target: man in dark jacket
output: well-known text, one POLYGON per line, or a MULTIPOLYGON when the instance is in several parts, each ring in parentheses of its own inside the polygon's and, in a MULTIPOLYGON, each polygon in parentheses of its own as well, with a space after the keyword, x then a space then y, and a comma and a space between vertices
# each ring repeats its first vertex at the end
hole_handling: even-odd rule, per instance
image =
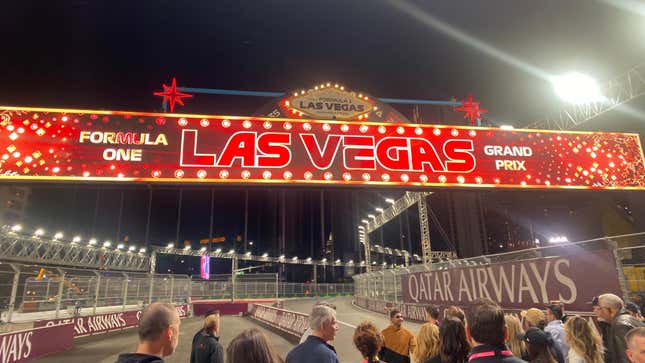
POLYGON ((180 319, 175 307, 171 304, 167 303, 153 303, 145 308, 140 318, 138 333, 139 337, 139 343, 135 353, 128 353, 119 355, 116 363, 164 363, 163 358, 173 353, 177 346, 179 337, 180 319))
MULTIPOLYGON (((205 321, 209 316, 213 315, 217 315, 219 318, 220 313, 219 310, 211 310, 207 311, 204 317, 205 321)), ((194 346, 196 341, 204 330, 204 328, 203 328, 198 331, 197 331, 193 337, 191 346, 194 346)))
POLYGON ((507 363, 521 363, 525 362, 519 358, 515 357, 505 344, 508 337, 508 333, 505 322, 503 310, 494 302, 488 299, 480 299, 472 302, 467 315, 467 324, 466 331, 474 346, 469 357, 469 363, 494 363, 498 362, 507 363))
POLYGON ((626 353, 627 348, 626 343, 625 336, 632 328, 645 326, 645 324, 632 316, 624 309, 624 303, 622 299, 616 295, 608 293, 598 296, 599 309, 596 310, 598 317, 610 323, 608 334, 608 340, 606 359, 606 363, 629 363, 626 353))
POLYGON ((336 312, 328 306, 320 305, 314 305, 309 317, 312 334, 302 343, 293 348, 286 356, 286 363, 339 363, 334 347, 326 342, 333 341, 339 328, 336 318, 336 312))
POLYGON ((192 346, 190 359, 190 363, 224 363, 224 350, 218 339, 220 322, 219 315, 213 314, 206 317, 203 328, 194 340, 192 346))

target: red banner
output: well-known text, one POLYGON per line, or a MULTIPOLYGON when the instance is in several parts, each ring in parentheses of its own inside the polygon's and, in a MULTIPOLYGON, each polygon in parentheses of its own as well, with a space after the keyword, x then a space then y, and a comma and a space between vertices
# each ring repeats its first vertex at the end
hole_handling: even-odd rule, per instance
POLYGON ((73 344, 73 330, 71 324, 66 324, 54 326, 37 328, 3 334, 0 335, 0 363, 15 363, 26 362, 46 355, 63 351, 72 348, 73 344))
POLYGON ((566 132, 429 125, 215 116, 0 107, 0 180, 103 181, 183 183, 251 183, 436 186, 460 187, 645 189, 645 166, 638 134, 587 132, 566 132))
POLYGON ((250 315, 251 317, 261 321, 288 333, 300 338, 309 326, 309 318, 308 314, 276 308, 264 305, 254 304, 251 310, 250 315))
POLYGON ((404 303, 413 304, 461 305, 466 306, 472 301, 479 298, 489 298, 499 303, 502 307, 512 309, 540 308, 555 300, 563 301, 568 311, 591 311, 590 303, 593 297, 609 292, 621 295, 615 259, 611 250, 585 251, 572 244, 570 253, 560 256, 536 258, 524 261, 509 262, 478 266, 406 274, 401 276, 401 285, 404 303))
MULTIPOLYGON (((142 310, 132 310, 130 311, 104 314, 61 319, 41 320, 34 322, 34 327, 47 327, 71 324, 74 331, 73 336, 75 338, 121 330, 138 326, 140 317, 142 310)), ((175 305, 175 307, 181 319, 188 316, 189 308, 189 304, 175 305)))

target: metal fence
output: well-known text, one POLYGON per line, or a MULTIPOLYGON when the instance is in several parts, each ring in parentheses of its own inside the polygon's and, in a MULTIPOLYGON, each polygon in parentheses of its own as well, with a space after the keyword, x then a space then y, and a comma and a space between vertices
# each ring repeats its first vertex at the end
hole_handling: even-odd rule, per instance
POLYGON ((427 271, 443 270, 451 268, 474 266, 486 266, 494 263, 522 261, 535 258, 561 255, 564 251, 574 245, 585 250, 604 249, 610 248, 616 252, 617 261, 623 267, 618 271, 620 284, 623 289, 626 298, 632 298, 638 294, 645 294, 645 242, 645 233, 623 236, 616 236, 567 244, 549 246, 493 255, 487 255, 463 259, 439 262, 428 265, 420 264, 410 266, 406 268, 401 267, 354 275, 354 287, 356 296, 396 303, 404 301, 401 286, 401 275, 418 272, 427 271), (616 240, 630 240, 635 247, 616 248, 616 240), (634 243, 634 239, 641 242, 634 243))
POLYGON ((50 267, 45 268, 14 263, 0 262, 0 320, 7 322, 23 322, 44 319, 67 317, 77 314, 90 315, 105 312, 139 308, 154 301, 166 301, 178 304, 190 302, 191 300, 280 298, 352 295, 354 286, 350 284, 311 284, 279 282, 276 274, 254 274, 238 276, 224 275, 212 275, 210 281, 182 275, 132 273, 50 267))

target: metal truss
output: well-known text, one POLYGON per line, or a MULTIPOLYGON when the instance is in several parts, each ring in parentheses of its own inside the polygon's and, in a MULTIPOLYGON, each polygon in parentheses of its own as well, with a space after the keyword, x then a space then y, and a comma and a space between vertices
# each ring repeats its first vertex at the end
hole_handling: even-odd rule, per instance
POLYGON ((421 243, 423 259, 423 263, 427 265, 432 263, 431 251, 430 234, 427 209, 426 196, 424 195, 419 197, 419 199, 417 203, 419 212, 419 218, 421 237, 421 243))
POLYGON ((631 69, 625 73, 609 81, 601 90, 602 94, 605 98, 601 101, 578 105, 572 105, 568 106, 544 120, 534 122, 526 126, 529 128, 566 130, 572 129, 579 125, 614 109, 632 100, 645 94, 645 62, 631 69))
POLYGON ((187 256, 209 256, 213 258, 219 258, 224 259, 253 261, 270 263, 289 264, 303 265, 330 266, 340 266, 344 267, 357 266, 365 266, 366 260, 356 264, 353 260, 347 262, 343 262, 339 259, 330 262, 326 259, 316 260, 309 258, 303 259, 296 257, 285 257, 287 256, 274 257, 262 255, 262 256, 253 255, 249 252, 241 254, 233 251, 223 251, 219 249, 209 252, 203 249, 201 250, 170 248, 166 247, 153 247, 152 256, 153 261, 156 261, 158 254, 180 255, 187 256))
POLYGON ((366 272, 371 272, 371 255, 370 250, 371 252, 370 246, 369 235, 365 234, 363 241, 364 250, 366 267, 366 272))
POLYGON ((10 261, 74 267, 120 271, 138 271, 145 272, 149 271, 150 257, 144 254, 77 244, 69 242, 65 242, 39 237, 31 237, 3 231, 0 235, 0 259, 10 261))
POLYGON ((366 232, 371 233, 395 218, 401 213, 415 204, 422 198, 424 198, 432 194, 431 192, 408 192, 404 196, 395 201, 392 205, 376 216, 373 220, 366 224, 366 232))

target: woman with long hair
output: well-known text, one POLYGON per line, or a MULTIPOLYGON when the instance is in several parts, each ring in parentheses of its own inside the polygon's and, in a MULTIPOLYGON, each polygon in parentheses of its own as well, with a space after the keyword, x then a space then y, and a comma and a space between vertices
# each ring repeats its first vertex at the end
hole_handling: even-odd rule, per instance
POLYGON ((567 359, 568 363, 603 363, 603 346, 602 339, 590 322, 583 318, 578 316, 573 316, 568 319, 564 326, 565 338, 570 347, 567 359))
POLYGON ((455 318, 461 321, 464 325, 466 324, 464 311, 460 308, 456 306, 452 305, 444 309, 444 319, 455 318))
POLYGON ((471 346, 468 340, 464 324, 459 319, 453 318, 449 318, 442 321, 439 331, 439 357, 432 363, 466 363, 471 346))
POLYGON ((439 328, 434 323, 427 323, 422 325, 417 336, 417 346, 412 355, 412 361, 416 363, 426 363, 430 362, 439 355, 439 328))
POLYGON ((256 328, 244 330, 244 331, 232 339, 226 351, 226 363, 246 363, 250 362, 259 363, 284 363, 283 359, 275 352, 264 334, 256 328))
POLYGON ((520 320, 515 315, 507 314, 506 313, 505 318, 508 334, 508 339, 506 343, 508 347, 515 356, 522 359, 526 360, 527 356, 526 348, 525 343, 518 338, 523 335, 524 331, 522 328, 520 320))
POLYGON ((384 342, 383 337, 380 331, 373 323, 365 321, 359 324, 356 328, 353 337, 354 344, 361 354, 365 359, 364 363, 377 363, 382 362, 377 355, 383 346, 384 342))

